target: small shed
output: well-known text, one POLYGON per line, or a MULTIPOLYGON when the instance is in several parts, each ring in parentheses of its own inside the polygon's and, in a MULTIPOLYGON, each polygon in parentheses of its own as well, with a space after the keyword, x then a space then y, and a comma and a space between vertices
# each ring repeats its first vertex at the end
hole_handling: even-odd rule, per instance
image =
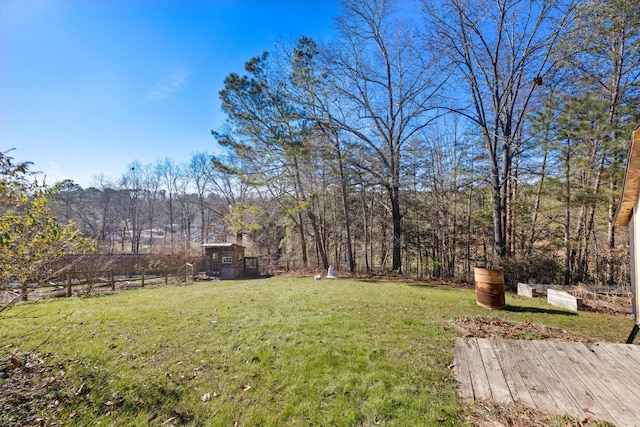
POLYGON ((243 275, 245 270, 244 266, 245 262, 244 258, 244 247, 233 243, 206 243, 202 245, 205 251, 206 269, 207 275, 226 279, 231 278, 235 278, 243 275))
POLYGON ((615 226, 629 226, 630 261, 631 265, 630 271, 631 279, 632 301, 632 309, 634 317, 634 327, 627 342, 632 343, 639 331, 640 319, 640 306, 639 302, 640 292, 639 288, 640 282, 640 209, 639 201, 640 195, 640 126, 632 132, 631 144, 626 167, 622 193, 620 203, 615 216, 614 223, 615 226))

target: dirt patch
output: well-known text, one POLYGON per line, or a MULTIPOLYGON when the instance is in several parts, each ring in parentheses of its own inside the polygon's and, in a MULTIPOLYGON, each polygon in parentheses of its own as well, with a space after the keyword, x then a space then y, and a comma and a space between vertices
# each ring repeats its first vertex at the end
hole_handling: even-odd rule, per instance
POLYGON ((528 322, 524 323, 508 321, 492 317, 476 316, 478 317, 459 317, 454 320, 454 325, 463 335, 468 337, 518 339, 537 340, 552 340, 582 342, 597 342, 593 338, 586 336, 570 332, 563 329, 542 325, 538 325, 528 322))

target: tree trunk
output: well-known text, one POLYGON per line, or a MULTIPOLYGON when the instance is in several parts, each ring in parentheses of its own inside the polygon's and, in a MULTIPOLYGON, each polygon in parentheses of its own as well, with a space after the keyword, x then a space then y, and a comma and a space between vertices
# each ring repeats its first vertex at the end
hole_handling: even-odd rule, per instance
POLYGON ((353 273, 355 270, 355 261, 352 247, 351 226, 348 204, 348 199, 347 186, 341 149, 336 135, 335 145, 338 163, 341 188, 342 202, 342 206, 344 218, 346 239, 349 267, 349 271, 353 273))
POLYGON ((303 218, 302 214, 299 210, 297 213, 299 226, 300 246, 301 253, 302 257, 303 268, 308 268, 308 260, 306 240, 305 233, 303 218))
POLYGON ((570 143, 569 137, 566 142, 565 165, 565 192, 564 196, 565 200, 564 240, 565 252, 565 286, 570 286, 572 277, 571 272, 571 259, 570 236, 571 201, 570 170, 570 160, 571 156, 570 143))
POLYGON ((543 151, 543 155, 539 180, 534 201, 533 214, 526 253, 531 256, 534 244, 536 235, 536 229, 537 223, 540 207, 542 190, 546 174, 546 169, 547 157, 548 153, 547 136, 545 136, 545 143, 543 151))
POLYGON ((315 239, 317 252, 319 253, 323 268, 328 270, 329 264, 325 246, 318 227, 316 217, 312 210, 310 203, 307 212, 307 216, 309 217, 315 239))
POLYGON ((401 218, 399 198, 399 189, 397 186, 389 189, 391 207, 393 230, 392 260, 392 270, 398 273, 402 273, 401 258, 401 218))

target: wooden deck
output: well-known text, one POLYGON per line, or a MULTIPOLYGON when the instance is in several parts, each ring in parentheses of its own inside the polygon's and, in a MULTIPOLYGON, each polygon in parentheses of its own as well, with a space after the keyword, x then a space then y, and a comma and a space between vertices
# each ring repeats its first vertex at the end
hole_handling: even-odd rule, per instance
POLYGON ((454 372, 460 384, 460 397, 464 400, 487 400, 505 404, 516 403, 538 409, 547 413, 605 420, 620 426, 640 426, 640 346, 610 343, 593 344, 572 342, 494 339, 478 338, 456 338, 454 354, 454 372))

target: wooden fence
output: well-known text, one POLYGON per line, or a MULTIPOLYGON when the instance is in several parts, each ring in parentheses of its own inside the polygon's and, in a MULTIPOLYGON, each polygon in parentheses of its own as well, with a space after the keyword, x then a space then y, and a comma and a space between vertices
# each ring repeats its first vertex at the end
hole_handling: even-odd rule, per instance
POLYGON ((93 271, 104 272, 112 271, 117 275, 132 275, 139 274, 142 268, 151 274, 162 274, 165 269, 175 269, 187 263, 192 264, 196 271, 205 271, 205 260, 202 256, 179 259, 163 256, 147 254, 89 254, 87 255, 67 255, 55 261, 48 266, 49 271, 56 271, 64 269, 65 272, 70 271, 75 275, 93 271))
MULTIPOLYGON (((206 274, 206 259, 201 256, 188 258, 146 254, 120 254, 114 255, 91 254, 87 255, 67 255, 46 266, 46 271, 54 272, 45 283, 31 283, 0 286, 0 305, 18 298, 24 300, 64 297, 114 291, 146 286, 185 282, 189 280, 197 280, 206 274)), ((268 273, 279 263, 266 263, 268 268, 266 272, 259 258, 249 258, 255 261, 251 276, 268 273)))
POLYGON ((3 292, 0 286, 0 303, 9 301, 16 297, 23 300, 70 296, 138 287, 153 284, 168 284, 170 279, 177 283, 196 279, 197 275, 204 270, 205 261, 203 257, 194 257, 187 259, 170 258, 145 254, 131 254, 113 255, 92 254, 88 255, 69 255, 58 259, 45 267, 47 271, 56 273, 51 274, 45 283, 26 283, 19 286, 7 286, 3 292))

